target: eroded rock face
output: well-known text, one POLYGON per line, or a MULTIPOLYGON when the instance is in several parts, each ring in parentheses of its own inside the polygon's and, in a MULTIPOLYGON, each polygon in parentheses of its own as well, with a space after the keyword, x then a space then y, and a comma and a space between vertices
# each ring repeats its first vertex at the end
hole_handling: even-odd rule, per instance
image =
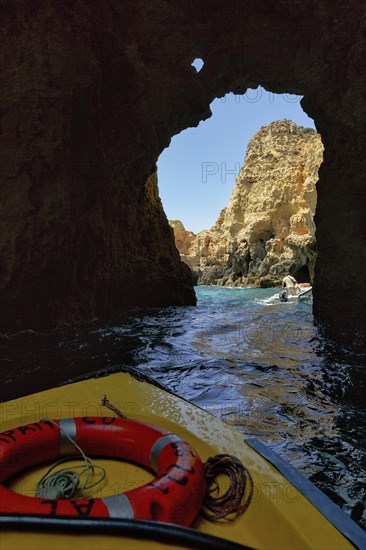
POLYGON ((300 282, 313 281, 316 255, 315 248, 315 227, 313 219, 316 205, 316 184, 323 151, 320 135, 316 131, 300 127, 288 120, 280 120, 260 129, 249 142, 244 164, 238 176, 228 207, 222 211, 218 220, 210 230, 200 232, 188 247, 181 247, 182 238, 176 244, 184 261, 197 272, 199 284, 217 284, 235 286, 271 286, 279 284, 285 273, 290 270, 300 282))
POLYGON ((174 236, 175 243, 179 252, 181 256, 189 254, 189 251, 197 235, 192 232, 186 230, 183 224, 180 220, 169 220, 169 225, 173 228, 174 236))
POLYGON ((364 143, 365 115, 365 4, 356 0, 342 2, 289 0, 172 2, 133 0, 102 0, 71 2, 5 0, 1 2, 0 56, 1 70, 1 239, 0 292, 2 329, 85 319, 95 315, 108 315, 131 303, 194 303, 194 296, 173 249, 172 235, 159 207, 150 204, 145 186, 158 158, 172 136, 210 116, 209 105, 213 99, 231 91, 239 94, 261 85, 271 92, 303 94, 302 106, 315 121, 325 147, 324 162, 320 170, 316 216, 318 257, 314 285, 314 310, 318 324, 340 341, 351 342, 361 335, 365 309, 364 269, 365 261, 364 232, 365 166, 364 143), (203 58, 204 68, 197 74, 190 64, 196 56, 203 58))

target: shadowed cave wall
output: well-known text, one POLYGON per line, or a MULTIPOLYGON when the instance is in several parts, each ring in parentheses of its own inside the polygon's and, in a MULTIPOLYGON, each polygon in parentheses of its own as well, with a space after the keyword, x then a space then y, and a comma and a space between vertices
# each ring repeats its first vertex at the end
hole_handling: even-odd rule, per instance
POLYGON ((116 314, 122 309, 134 305, 194 304, 195 298, 189 273, 181 263, 158 194, 154 173, 156 160, 175 134, 210 116, 209 103, 229 92, 242 93, 259 85, 272 92, 303 94, 302 107, 314 120, 325 146, 324 161, 319 174, 316 218, 318 254, 314 290, 314 311, 317 323, 339 342, 357 346, 362 344, 365 304, 364 274, 365 256, 365 147, 365 8, 359 1, 317 0, 176 1, 162 0, 0 0, 1 104, 0 271, 1 330, 12 330, 41 327, 116 314), (198 75, 190 63, 198 56, 206 63, 198 75))

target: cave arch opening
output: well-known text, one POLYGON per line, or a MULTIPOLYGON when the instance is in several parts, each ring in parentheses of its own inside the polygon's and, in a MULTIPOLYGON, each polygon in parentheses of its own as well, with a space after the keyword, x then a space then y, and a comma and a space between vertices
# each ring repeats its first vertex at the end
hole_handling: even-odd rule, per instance
MULTIPOLYGON (((176 245, 184 261, 190 256, 203 255, 205 263, 215 264, 215 258, 209 258, 209 247, 215 249, 216 259, 223 269, 215 271, 216 280, 211 278, 211 283, 230 284, 237 286, 252 284, 254 280, 260 286, 275 285, 285 270, 301 274, 302 283, 313 280, 315 259, 315 227, 313 218, 316 205, 316 192, 317 170, 322 159, 318 152, 316 173, 312 170, 311 182, 306 171, 309 153, 303 154, 304 142, 308 149, 307 138, 315 135, 321 144, 320 136, 316 133, 314 122, 300 107, 301 96, 290 94, 275 94, 259 86, 240 95, 229 93, 211 103, 212 116, 199 124, 197 128, 189 128, 174 136, 170 147, 164 150, 157 162, 160 196, 168 218, 174 228, 176 245), (212 243, 205 233, 200 239, 201 231, 206 231, 227 222, 223 209, 234 211, 233 202, 238 179, 238 175, 245 171, 245 161, 251 141, 258 139, 257 134, 262 132, 262 152, 258 155, 258 143, 253 154, 258 157, 257 173, 252 177, 246 173, 245 192, 254 195, 261 189, 254 182, 272 171, 277 174, 268 185, 262 180, 263 203, 266 216, 262 216, 259 197, 254 197, 255 204, 252 214, 258 218, 256 224, 251 220, 251 230, 244 235, 245 219, 241 219, 244 206, 231 218, 230 239, 224 234, 221 246, 219 242, 212 243), (280 246, 285 251, 286 247, 294 252, 292 261, 273 266, 268 260, 270 255, 278 255, 280 246), (279 178, 281 170, 290 170, 292 163, 298 165, 290 174, 292 190, 279 178), (268 265, 260 274, 252 267, 259 260, 268 265), (289 143, 297 132, 301 142, 294 141, 294 150, 289 143), (283 149, 288 157, 284 167, 283 160, 283 149), (299 193, 301 198, 296 205, 292 204, 299 193), (261 165, 268 164, 260 176, 261 165), (271 138, 274 144, 272 152, 270 142, 271 138), (228 278, 229 266, 233 271, 228 278), (239 234, 239 243, 234 242, 239 234), (197 239, 192 247, 192 239, 197 239)), ((196 258, 187 262, 192 267, 200 261, 196 258)))

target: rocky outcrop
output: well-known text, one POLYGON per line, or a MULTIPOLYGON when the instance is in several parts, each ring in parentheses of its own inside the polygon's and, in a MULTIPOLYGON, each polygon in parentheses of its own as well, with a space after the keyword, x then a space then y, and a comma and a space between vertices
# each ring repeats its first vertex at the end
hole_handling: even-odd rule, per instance
POLYGON ((183 224, 180 220, 169 220, 169 225, 173 228, 175 244, 181 256, 185 256, 188 254, 194 240, 195 240, 196 236, 193 232, 186 230, 183 224))
POLYGON ((313 280, 316 255, 315 248, 315 227, 313 219, 316 205, 316 184, 323 153, 323 147, 320 136, 316 131, 300 127, 288 120, 280 120, 260 129, 249 142, 244 164, 238 176, 228 207, 222 211, 217 222, 210 230, 200 232, 192 242, 188 251, 180 248, 180 243, 176 242, 184 260, 198 275, 199 284, 217 284, 235 286, 273 286, 278 284, 286 272, 290 270, 300 282, 308 282, 313 280))
POLYGON ((12 327, 47 326, 60 322, 108 315, 134 304, 194 303, 194 295, 174 250, 172 233, 159 207, 149 204, 145 185, 161 152, 169 145, 172 136, 210 116, 210 102, 230 91, 242 95, 249 88, 263 87, 270 92, 303 94, 302 107, 315 121, 325 147, 324 162, 319 173, 317 210, 315 216, 318 255, 314 284, 314 311, 318 325, 340 342, 359 343, 365 318, 365 221, 364 212, 366 160, 364 153, 365 117, 365 4, 356 0, 345 2, 286 0, 247 0, 184 2, 129 0, 58 1, 52 0, 0 0, 1 171, 0 212, 0 294, 2 331, 12 327), (205 64, 198 74, 191 64, 194 58, 201 57, 205 64))

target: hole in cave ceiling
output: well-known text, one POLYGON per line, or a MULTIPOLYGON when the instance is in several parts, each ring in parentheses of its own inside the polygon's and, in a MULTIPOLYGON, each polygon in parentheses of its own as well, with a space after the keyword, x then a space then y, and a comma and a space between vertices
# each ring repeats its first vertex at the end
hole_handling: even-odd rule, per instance
POLYGON ((203 67, 204 65, 204 61, 200 58, 195 58, 191 65, 196 69, 197 73, 199 73, 203 67))

